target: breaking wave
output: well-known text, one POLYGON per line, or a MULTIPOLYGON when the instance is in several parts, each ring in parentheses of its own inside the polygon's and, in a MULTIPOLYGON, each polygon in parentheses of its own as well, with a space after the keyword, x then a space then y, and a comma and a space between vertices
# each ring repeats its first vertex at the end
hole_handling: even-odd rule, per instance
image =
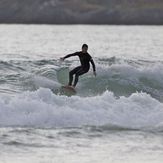
POLYGON ((91 71, 87 74, 81 77, 77 89, 77 95, 69 97, 60 94, 56 90, 60 89, 60 83, 58 83, 56 73, 60 67, 69 66, 71 70, 76 63, 76 61, 67 61, 63 64, 61 64, 56 60, 26 61, 16 61, 0 62, 1 73, 0 88, 0 127, 9 126, 52 128, 55 127, 70 127, 93 126, 106 126, 133 129, 163 129, 163 77, 163 62, 137 61, 125 60, 114 58, 102 59, 97 59, 97 78, 93 77, 91 71))

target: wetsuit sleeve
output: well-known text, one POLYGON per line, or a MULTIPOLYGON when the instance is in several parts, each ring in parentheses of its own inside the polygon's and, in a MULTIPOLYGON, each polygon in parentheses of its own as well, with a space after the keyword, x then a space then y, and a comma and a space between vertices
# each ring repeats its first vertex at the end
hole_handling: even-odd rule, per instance
POLYGON ((94 62, 92 58, 91 57, 90 61, 92 65, 94 73, 96 71, 96 67, 94 62))
POLYGON ((64 58, 64 59, 74 56, 78 56, 78 52, 74 52, 76 53, 66 55, 64 58))

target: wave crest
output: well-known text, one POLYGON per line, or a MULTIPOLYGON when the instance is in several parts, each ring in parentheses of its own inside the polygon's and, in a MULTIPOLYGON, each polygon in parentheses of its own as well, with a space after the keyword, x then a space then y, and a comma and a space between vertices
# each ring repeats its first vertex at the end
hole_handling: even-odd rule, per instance
POLYGON ((57 127, 79 127, 87 125, 94 126, 108 126, 106 125, 118 126, 124 128, 136 129, 149 128, 156 128, 162 126, 163 122, 163 104, 149 95, 145 93, 134 93, 128 97, 121 96, 119 99, 115 97, 112 92, 107 91, 101 95, 93 97, 83 97, 75 96, 71 97, 62 96, 58 96, 52 93, 49 89, 42 88, 34 92, 25 92, 21 94, 14 97, 5 97, 3 96, 0 100, 0 127, 8 126, 25 127, 23 126, 32 127, 50 128, 57 127))

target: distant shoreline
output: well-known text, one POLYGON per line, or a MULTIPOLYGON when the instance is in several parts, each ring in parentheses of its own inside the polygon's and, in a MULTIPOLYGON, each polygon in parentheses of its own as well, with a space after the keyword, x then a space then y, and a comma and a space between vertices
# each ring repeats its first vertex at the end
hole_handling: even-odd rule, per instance
POLYGON ((163 0, 137 0, 136 1, 130 0, 81 0, 83 1, 75 0, 33 0, 12 0, 12 2, 9 0, 0 0, 0 23, 7 24, 53 24, 66 25, 77 24, 100 25, 163 25, 163 0))
POLYGON ((72 26, 70 25, 81 25, 85 26, 83 25, 88 26, 86 25, 92 26, 90 25, 94 26, 98 25, 96 26, 106 26, 104 25, 108 26, 110 25, 111 26, 163 26, 163 22, 162 24, 104 24, 106 23, 102 24, 76 24, 78 23, 74 24, 69 24, 71 23, 67 24, 63 23, 59 24, 51 23, 16 23, 14 22, 10 23, 6 23, 0 22, 0 25, 62 25, 60 26, 64 25, 62 26, 67 25, 68 27, 68 25, 72 26))

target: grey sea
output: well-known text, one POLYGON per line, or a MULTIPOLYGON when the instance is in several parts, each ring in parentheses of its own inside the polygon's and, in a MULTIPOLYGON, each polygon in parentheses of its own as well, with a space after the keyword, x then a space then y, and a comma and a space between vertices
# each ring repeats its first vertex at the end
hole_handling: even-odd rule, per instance
POLYGON ((163 26, 139 26, 77 25, 0 25, 0 163, 90 163, 163 163, 163 26), (61 86, 57 76, 58 71, 66 67, 71 69, 80 64, 77 57, 73 57, 61 62, 59 58, 69 54, 80 50, 83 43, 89 44, 89 51, 95 62, 98 76, 94 77, 91 68, 89 72, 81 77, 76 89, 78 93, 69 97, 60 90, 61 86))

